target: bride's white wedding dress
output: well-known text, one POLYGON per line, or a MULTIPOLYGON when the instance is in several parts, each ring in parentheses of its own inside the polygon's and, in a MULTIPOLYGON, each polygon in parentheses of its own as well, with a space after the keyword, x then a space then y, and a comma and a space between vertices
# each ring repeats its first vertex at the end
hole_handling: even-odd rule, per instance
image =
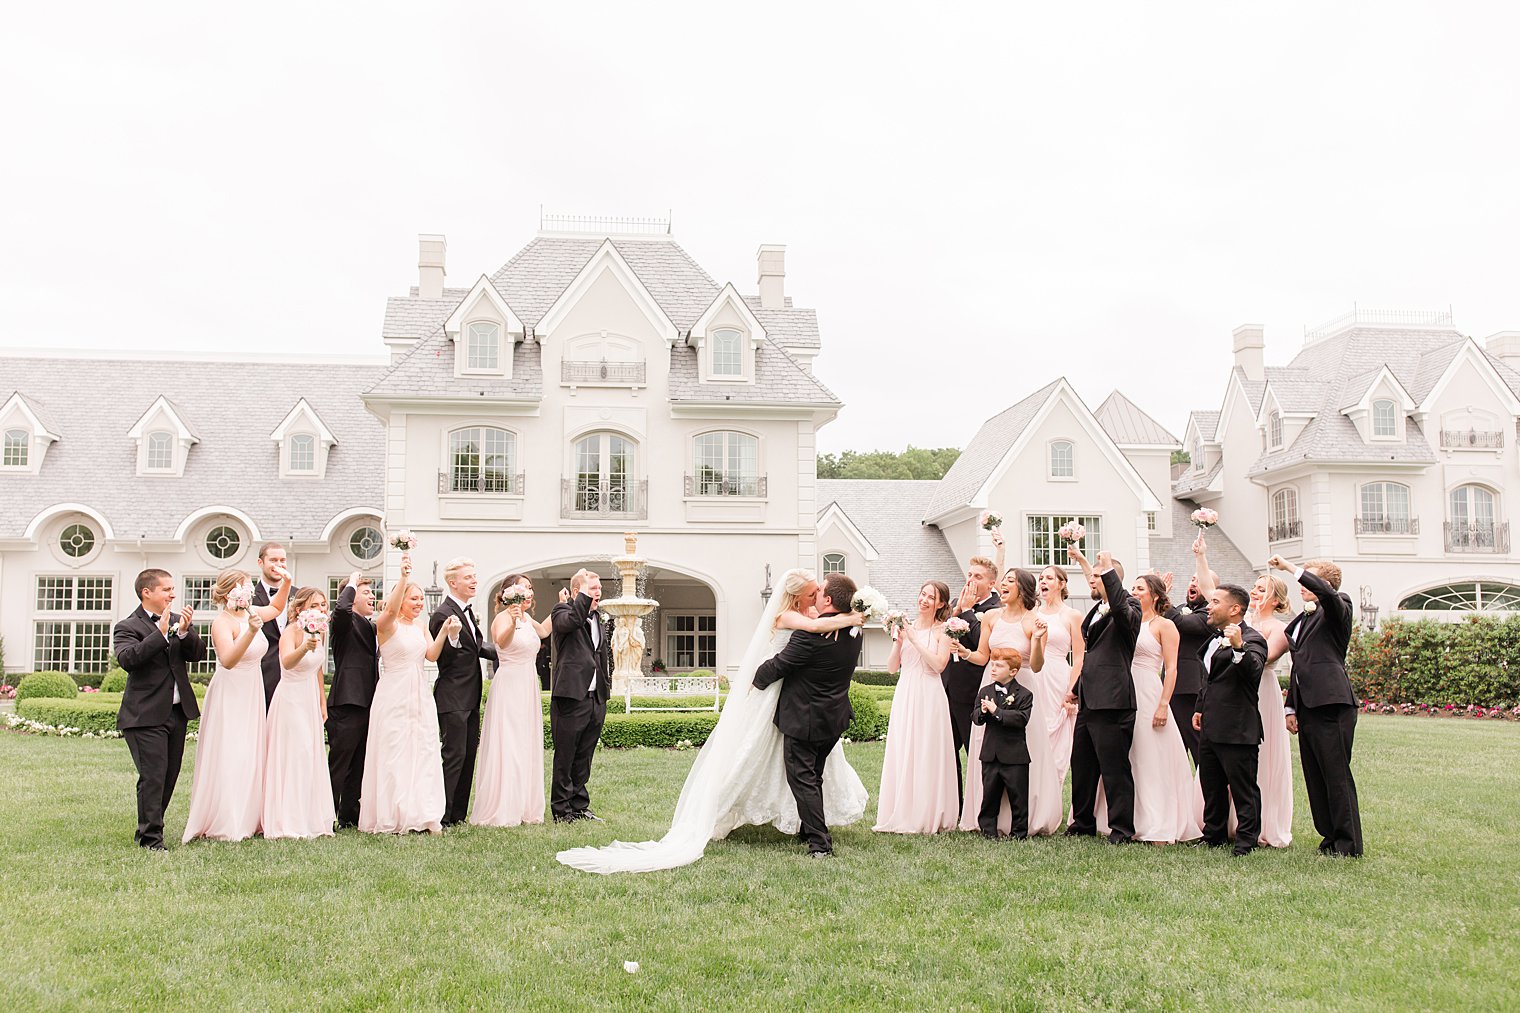
MULTIPOLYGON (((557 854, 559 862, 583 871, 601 873, 654 871, 688 865, 701 857, 709 840, 723 839, 737 826, 773 824, 784 833, 793 834, 801 828, 795 800, 787 783, 783 761, 783 736, 773 721, 782 684, 778 682, 759 692, 750 687, 757 666, 784 647, 793 631, 782 629, 771 635, 778 609, 775 603, 765 613, 735 678, 719 721, 696 758, 683 787, 669 832, 660 840, 640 843, 615 842, 603 848, 581 847, 557 854)), ((824 767, 823 788, 826 821, 831 827, 852 824, 864 815, 868 796, 863 782, 844 757, 842 745, 836 743, 824 767)))

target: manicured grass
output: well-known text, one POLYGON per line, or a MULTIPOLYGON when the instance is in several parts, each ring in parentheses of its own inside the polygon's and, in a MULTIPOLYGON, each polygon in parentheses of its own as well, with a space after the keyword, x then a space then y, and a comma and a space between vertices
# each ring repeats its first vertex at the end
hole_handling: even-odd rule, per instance
MULTIPOLYGON (((438 837, 374 838, 351 832, 316 842, 199 843, 152 855, 131 846, 133 770, 123 743, 0 734, 0 839, 7 866, 0 929, 7 955, 7 1008, 225 1008, 526 1007, 546 1009, 891 1008, 1515 1008, 1520 850, 1514 800, 1520 789, 1520 725, 1433 719, 1363 718, 1355 757, 1369 854, 1359 863, 1318 858, 1300 785, 1295 847, 1234 860, 1219 852, 1057 840, 994 844, 966 834, 911 839, 873 834, 866 823, 837 832, 838 858, 815 863, 770 828, 747 828, 712 847, 698 865, 665 873, 604 878, 568 871, 552 859, 559 847, 660 835, 694 751, 601 751, 592 784, 594 806, 609 822, 496 830, 465 828, 438 837)), ((875 794, 882 744, 851 745, 848 753, 875 794)), ((168 822, 175 840, 185 824, 190 774, 188 761, 168 822)))

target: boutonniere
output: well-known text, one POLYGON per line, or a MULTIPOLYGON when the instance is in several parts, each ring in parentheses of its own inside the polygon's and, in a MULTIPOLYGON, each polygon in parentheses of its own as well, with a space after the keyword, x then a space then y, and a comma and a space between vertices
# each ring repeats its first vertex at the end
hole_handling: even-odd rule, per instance
POLYGON ((1097 613, 1100 618, 1105 617, 1110 613, 1110 607, 1107 601, 1102 601, 1098 606, 1098 611, 1097 613))
POLYGON ((1306 614, 1313 614, 1319 607, 1317 602, 1313 601, 1306 601, 1303 605, 1303 612, 1306 614))
POLYGON ((1181 615, 1190 615, 1192 612, 1191 607, 1183 606, 1178 609, 1178 613, 1181 615))
POLYGON ((1221 636, 1215 639, 1215 646, 1216 650, 1234 650, 1227 637, 1221 636))
POLYGON ((598 621, 603 624, 605 624, 610 621, 609 615, 602 611, 598 610, 597 615, 598 621))

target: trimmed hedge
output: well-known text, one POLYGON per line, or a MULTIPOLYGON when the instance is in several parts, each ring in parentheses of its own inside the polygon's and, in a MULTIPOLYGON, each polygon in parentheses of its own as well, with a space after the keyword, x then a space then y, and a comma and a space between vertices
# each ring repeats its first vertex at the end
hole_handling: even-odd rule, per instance
POLYGON ((871 741, 882 737, 886 734, 888 719, 882 712, 877 703, 878 698, 862 686, 852 683, 849 690, 849 700, 853 713, 852 721, 844 733, 844 737, 854 741, 871 741))
POLYGON ((65 700, 50 698, 34 698, 17 702, 16 715, 41 723, 57 727, 77 728, 82 732, 98 733, 115 731, 118 702, 102 701, 93 695, 81 699, 65 700))
POLYGON ((106 673, 97 672, 93 673, 82 673, 74 672, 69 675, 80 689, 89 688, 100 688, 101 684, 106 673))
POLYGON ((127 673, 121 669, 112 669, 102 679, 98 688, 103 692, 112 693, 123 693, 127 684, 127 673))
POLYGON ((1520 617, 1474 616, 1462 622, 1387 620, 1374 630, 1353 635, 1346 664, 1357 697, 1381 703, 1466 707, 1511 708, 1520 705, 1520 617))
POLYGON ((710 713, 678 713, 658 714, 636 713, 608 717, 601 732, 600 743, 608 748, 626 748, 636 746, 671 748, 683 741, 688 741, 694 746, 703 745, 717 723, 718 715, 710 713))
POLYGON ((863 685, 884 686, 896 686, 900 674, 876 670, 857 669, 852 677, 852 681, 863 685))
POLYGON ((66 673, 58 672, 34 672, 23 677, 17 687, 16 698, 18 704, 26 699, 41 698, 73 699, 78 695, 79 689, 73 678, 66 673))

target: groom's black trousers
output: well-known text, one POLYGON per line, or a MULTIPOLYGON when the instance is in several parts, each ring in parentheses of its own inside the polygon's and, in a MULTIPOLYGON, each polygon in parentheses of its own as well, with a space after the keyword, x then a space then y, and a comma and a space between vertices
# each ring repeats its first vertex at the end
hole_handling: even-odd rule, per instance
POLYGON ((551 695, 550 704, 551 737, 553 748, 550 806, 553 816, 564 818, 589 809, 589 793, 587 788, 594 751, 606 717, 606 702, 593 697, 579 699, 551 695))
POLYGON ((832 840, 826 824, 822 787, 822 779, 825 763, 838 738, 822 741, 807 741, 785 736, 784 741, 784 763, 788 784, 796 800, 801 824, 801 837, 811 852, 832 852, 832 840))

